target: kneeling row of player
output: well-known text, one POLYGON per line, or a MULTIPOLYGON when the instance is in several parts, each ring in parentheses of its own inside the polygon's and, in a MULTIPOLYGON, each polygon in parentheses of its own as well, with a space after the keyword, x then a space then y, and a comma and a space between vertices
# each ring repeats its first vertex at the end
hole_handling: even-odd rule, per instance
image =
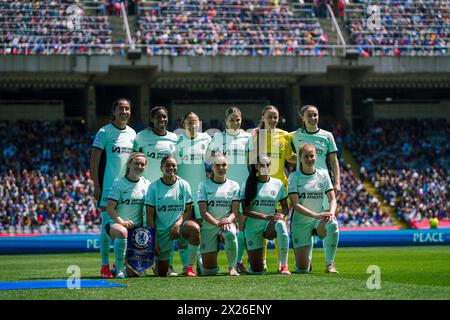
MULTIPOLYGON (((289 275, 288 260, 289 238, 285 221, 289 210, 286 191, 281 180, 269 176, 270 166, 270 157, 259 155, 257 165, 252 165, 251 172, 244 188, 240 190, 238 183, 226 178, 228 164, 225 156, 218 154, 213 159, 211 177, 200 184, 198 191, 198 202, 201 219, 195 219, 192 215, 192 196, 189 183, 177 176, 177 162, 172 156, 165 157, 161 162, 162 178, 150 184, 142 175, 147 164, 146 155, 136 152, 130 155, 125 176, 115 180, 108 198, 107 211, 112 221, 106 225, 107 232, 113 240, 116 269, 116 277, 121 278, 137 274, 124 269, 128 232, 131 227, 147 225, 156 229, 155 253, 156 257, 156 275, 166 276, 169 269, 169 256, 175 241, 183 248, 187 248, 181 256, 185 276, 197 276, 194 267, 199 252, 201 254, 200 275, 214 275, 218 272, 217 259, 219 240, 223 241, 228 260, 229 274, 235 276, 240 275, 235 268, 238 248, 235 220, 238 214, 241 200, 246 219, 244 233, 250 266, 249 273, 258 275, 264 271, 262 252, 264 239, 278 239, 280 274, 289 275), (275 212, 278 202, 282 208, 282 212, 275 212), (143 215, 144 204, 146 208, 146 216, 143 215)), ((299 151, 300 169, 290 176, 288 185, 290 204, 293 211, 291 222, 291 231, 296 264, 295 272, 308 272, 310 266, 313 234, 317 234, 320 238, 334 238, 337 243, 338 229, 335 217, 336 201, 332 183, 327 172, 315 168, 316 151, 313 145, 304 145, 299 151), (325 195, 328 199, 330 209, 326 213, 322 209, 325 195)))

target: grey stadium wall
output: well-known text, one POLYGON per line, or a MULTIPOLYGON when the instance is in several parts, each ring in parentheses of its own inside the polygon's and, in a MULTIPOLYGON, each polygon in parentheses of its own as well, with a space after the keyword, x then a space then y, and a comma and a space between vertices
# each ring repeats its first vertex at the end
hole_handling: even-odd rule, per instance
MULTIPOLYGON (((215 56, 181 57, 163 56, 152 57, 144 56, 138 60, 130 60, 118 55, 85 55, 15 56, 8 55, 0 57, 0 88, 77 88, 84 93, 79 98, 84 109, 82 113, 89 127, 94 130, 105 119, 99 119, 96 104, 96 88, 100 86, 123 86, 132 88, 137 114, 145 125, 148 118, 148 110, 153 104, 150 90, 174 89, 231 88, 237 89, 248 88, 284 90, 285 102, 281 109, 290 127, 295 127, 297 119, 296 114, 297 108, 305 98, 302 89, 313 86, 330 86, 338 88, 332 103, 338 121, 351 128, 356 113, 352 101, 352 91, 362 88, 450 88, 450 56, 428 57, 361 57, 354 59, 337 56, 313 57, 245 57, 215 56)), ((444 103, 437 109, 444 117, 450 113, 450 103, 444 103)), ((415 115, 413 107, 410 114, 415 115)))

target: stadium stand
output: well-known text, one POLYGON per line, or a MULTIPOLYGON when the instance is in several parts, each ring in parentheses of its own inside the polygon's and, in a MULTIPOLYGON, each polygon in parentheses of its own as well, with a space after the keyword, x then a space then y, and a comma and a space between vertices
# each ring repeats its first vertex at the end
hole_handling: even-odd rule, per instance
POLYGON ((340 166, 341 178, 341 193, 337 199, 338 203, 337 218, 340 227, 379 227, 392 226, 393 223, 388 213, 383 209, 379 200, 366 189, 360 177, 354 172, 349 164, 345 162, 342 153, 342 149, 344 133, 341 127, 323 121, 323 128, 333 133, 339 150, 338 154, 340 166))
POLYGON ((437 0, 416 1, 402 0, 383 1, 379 0, 360 0, 355 3, 345 6, 344 13, 347 26, 351 34, 352 45, 358 45, 358 50, 362 56, 399 56, 403 55, 416 56, 431 56, 444 55, 448 53, 450 37, 449 31, 450 19, 449 2, 437 0), (371 14, 366 11, 370 5, 379 7, 379 15, 372 10, 373 18, 368 20, 371 14))
POLYGON ((68 0, 24 1, 14 1, 0 0, 0 54, 111 54, 111 46, 107 46, 112 43, 112 30, 109 25, 107 16, 90 16, 81 14, 78 26, 74 21, 69 22, 67 10, 70 4, 79 4, 79 1, 68 0))
POLYGON ((312 9, 302 17, 295 16, 289 9, 287 1, 281 0, 277 6, 270 1, 264 0, 251 1, 227 0, 213 2, 193 0, 183 1, 170 0, 158 2, 152 6, 140 6, 139 29, 136 34, 137 43, 147 45, 147 55, 170 55, 174 56, 183 55, 229 55, 233 56, 240 55, 252 56, 309 55, 321 56, 327 54, 326 45, 328 41, 328 36, 324 34, 319 22, 313 15, 312 9))
POLYGON ((352 170, 349 164, 345 164, 340 160, 341 170, 341 182, 342 190, 341 194, 338 198, 338 210, 337 219, 340 225, 344 227, 374 227, 391 226, 392 222, 388 213, 382 209, 381 205, 378 199, 366 190, 362 182, 352 170))
POLYGON ((450 148, 448 142, 450 138, 450 124, 444 120, 378 120, 369 124, 363 129, 357 131, 353 134, 345 136, 344 143, 352 152, 357 161, 361 164, 362 175, 371 181, 384 197, 386 202, 395 208, 398 217, 413 226, 417 222, 425 218, 429 219, 436 216, 440 219, 448 220, 450 216, 450 198, 448 188, 450 181, 450 148))

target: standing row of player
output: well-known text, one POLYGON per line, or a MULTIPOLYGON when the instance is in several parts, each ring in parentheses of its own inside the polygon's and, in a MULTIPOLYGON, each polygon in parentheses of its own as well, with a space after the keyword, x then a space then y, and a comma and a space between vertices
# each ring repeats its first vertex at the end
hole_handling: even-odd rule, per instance
MULTIPOLYGON (((117 189, 120 184, 124 189, 139 186, 140 199, 130 198, 128 202, 143 206, 143 194, 167 191, 169 195, 147 199, 147 223, 157 228, 157 271, 159 275, 172 274, 173 245, 167 253, 167 248, 173 239, 179 239, 180 255, 186 275, 195 275, 192 266, 201 239, 200 251, 203 263, 199 263, 203 274, 213 274, 217 267, 217 239, 219 234, 225 241, 225 250, 229 259, 230 275, 245 271, 242 260, 246 245, 250 264, 250 272, 257 273, 265 270, 265 253, 266 243, 262 239, 276 239, 280 272, 287 274, 287 255, 289 240, 285 223, 288 212, 287 189, 288 181, 285 168, 285 161, 296 164, 298 170, 289 177, 289 196, 293 210, 291 229, 296 258, 296 271, 311 271, 312 235, 323 237, 328 272, 335 272, 334 261, 338 239, 338 230, 335 218, 335 192, 340 193, 340 177, 335 144, 332 134, 318 128, 318 108, 313 106, 305 106, 298 111, 303 127, 292 133, 277 128, 279 115, 276 107, 268 106, 263 109, 260 125, 251 134, 241 130, 242 115, 239 109, 234 107, 228 109, 225 116, 226 130, 211 137, 206 133, 198 132, 200 119, 193 111, 184 116, 182 124, 184 131, 180 136, 167 131, 168 113, 164 107, 154 107, 150 113, 150 126, 137 134, 127 124, 131 114, 131 106, 128 100, 120 99, 113 104, 113 119, 111 123, 100 129, 94 140, 91 158, 91 170, 95 187, 94 197, 98 200, 102 215, 102 231, 100 237, 102 264, 101 274, 105 277, 112 277, 109 267, 109 254, 110 236, 115 239, 114 248, 120 257, 126 248, 123 241, 126 229, 131 226, 117 214, 122 203, 127 203, 117 189), (145 162, 142 172, 145 184, 134 175, 141 169, 132 170, 136 162, 145 162), (326 158, 330 160, 334 186, 331 182, 326 164, 326 158), (179 181, 184 186, 185 198, 180 190, 171 188, 179 181), (180 199, 170 200, 170 192, 175 192, 180 199), (212 165, 211 178, 207 178, 207 168, 212 165), (159 198, 169 201, 164 205, 158 205, 159 198), (148 192, 142 191, 145 186, 149 188, 148 192), (169 215, 175 220, 166 220, 169 215)), ((120 212, 124 212, 133 209, 123 206, 120 212)))

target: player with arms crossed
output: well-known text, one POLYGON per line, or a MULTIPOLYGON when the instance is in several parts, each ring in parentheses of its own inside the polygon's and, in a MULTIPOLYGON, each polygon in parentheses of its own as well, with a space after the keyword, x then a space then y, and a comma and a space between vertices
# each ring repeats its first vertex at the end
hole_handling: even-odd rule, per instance
MULTIPOLYGON (((289 196, 293 210, 291 224, 291 231, 296 264, 295 272, 305 273, 310 271, 310 249, 313 245, 313 236, 316 235, 320 237, 325 244, 325 239, 330 243, 336 243, 339 233, 335 213, 337 204, 333 187, 331 180, 326 170, 315 167, 316 157, 316 151, 314 146, 310 144, 305 144, 299 149, 300 168, 289 176, 289 196), (323 203, 326 195, 329 203, 329 210, 324 211, 323 203)), ((334 255, 330 255, 330 251, 325 252, 326 266, 325 272, 330 273, 336 273, 334 266, 334 255)))
POLYGON ((163 158, 161 162, 160 168, 163 173, 163 177, 155 181, 150 185, 145 202, 147 217, 147 224, 156 229, 156 242, 155 246, 156 258, 156 272, 158 276, 163 277, 167 276, 169 269, 169 257, 174 244, 174 240, 178 238, 178 242, 188 247, 188 259, 185 274, 188 277, 195 277, 197 274, 193 271, 193 266, 197 258, 197 254, 200 241, 200 226, 192 219, 192 197, 190 187, 188 183, 177 175, 177 162, 175 158, 169 156, 163 158))
POLYGON ((141 153, 134 152, 130 156, 126 166, 126 175, 115 180, 112 185, 108 196, 107 205, 107 213, 112 220, 106 224, 105 229, 108 234, 114 242, 114 253, 116 269, 116 278, 125 278, 125 276, 139 276, 130 269, 125 270, 125 258, 127 245, 128 229, 135 227, 143 226, 144 220, 144 202, 150 182, 142 176, 146 166, 147 162, 145 155, 141 153))
MULTIPOLYGON (((294 151, 297 152, 303 144, 310 144, 314 146, 316 150, 316 161, 315 166, 328 172, 333 182, 336 197, 338 197, 341 191, 340 180, 340 169, 337 154, 338 150, 332 133, 318 127, 319 117, 319 111, 317 107, 312 105, 307 105, 299 108, 298 113, 302 126, 294 132, 292 132, 292 143, 294 151), (327 164, 327 160, 330 163, 331 171, 327 164)), ((339 239, 330 238, 324 238, 324 248, 325 254, 331 257, 335 256, 339 239), (333 241, 329 242, 332 239, 333 241)), ((327 199, 324 199, 324 210, 329 210, 329 205, 327 199)), ((329 272, 337 272, 334 266, 329 267, 329 272)), ((310 258, 312 253, 312 247, 310 247, 310 258)), ((297 170, 299 167, 299 162, 297 165, 297 170)))
POLYGON ((102 213, 102 221, 100 234, 101 276, 104 278, 113 278, 109 265, 109 257, 111 238, 106 234, 105 226, 109 221, 109 217, 106 211, 107 199, 112 183, 116 178, 125 174, 126 163, 133 148, 133 144, 136 134, 134 130, 127 125, 131 115, 131 105, 129 100, 122 98, 115 101, 112 108, 112 122, 100 129, 96 135, 92 147, 90 161, 90 170, 94 183, 94 197, 98 202, 99 208, 102 213))

